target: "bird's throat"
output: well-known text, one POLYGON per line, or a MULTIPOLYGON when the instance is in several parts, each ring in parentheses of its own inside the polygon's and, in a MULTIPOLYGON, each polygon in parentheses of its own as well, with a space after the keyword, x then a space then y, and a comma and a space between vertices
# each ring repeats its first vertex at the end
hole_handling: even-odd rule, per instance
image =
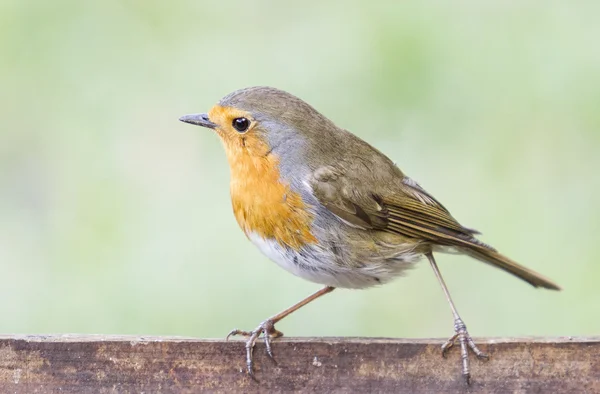
POLYGON ((230 189, 234 214, 240 226, 247 235, 251 232, 259 235, 265 239, 274 240, 281 244, 297 250, 308 244, 313 244, 318 242, 310 230, 314 215, 299 194, 292 191, 288 184, 282 183, 279 170, 279 159, 273 154, 262 156, 253 155, 241 146, 230 146, 226 148, 231 171, 231 180, 230 189))

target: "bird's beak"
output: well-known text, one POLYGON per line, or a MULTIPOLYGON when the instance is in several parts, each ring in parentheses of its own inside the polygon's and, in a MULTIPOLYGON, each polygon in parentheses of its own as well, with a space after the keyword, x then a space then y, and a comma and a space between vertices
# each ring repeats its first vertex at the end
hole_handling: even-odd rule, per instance
POLYGON ((180 121, 195 125, 213 129, 217 127, 217 125, 209 120, 208 116, 205 112, 200 114, 195 114, 185 115, 179 118, 180 121))

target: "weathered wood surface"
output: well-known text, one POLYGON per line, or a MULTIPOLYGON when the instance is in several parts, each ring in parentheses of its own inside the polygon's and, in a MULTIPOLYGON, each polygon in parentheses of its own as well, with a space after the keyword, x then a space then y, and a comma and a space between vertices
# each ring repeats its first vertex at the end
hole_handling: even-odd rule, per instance
POLYGON ((422 340, 351 338, 282 338, 273 344, 278 364, 265 357, 263 342, 256 345, 256 375, 259 381, 253 381, 244 372, 244 344, 240 341, 207 340, 185 338, 145 337, 83 336, 0 336, 0 393, 187 393, 210 392, 332 392, 481 393, 536 393, 580 392, 600 393, 600 338, 554 338, 484 339, 478 341, 482 350, 490 354, 491 360, 484 363, 472 357, 472 385, 467 387, 460 374, 458 349, 454 349, 445 360, 440 355, 441 340, 422 340))

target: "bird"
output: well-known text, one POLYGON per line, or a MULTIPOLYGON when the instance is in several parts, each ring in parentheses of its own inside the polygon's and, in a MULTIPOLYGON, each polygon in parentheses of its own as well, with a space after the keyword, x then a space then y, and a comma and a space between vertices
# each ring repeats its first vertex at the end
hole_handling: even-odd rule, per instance
POLYGON ((273 359, 272 340, 284 335, 274 327, 282 319, 309 303, 337 288, 362 289, 384 284, 402 275, 425 256, 441 287, 453 315, 454 333, 440 348, 443 356, 458 342, 461 353, 461 373, 468 385, 471 380, 469 350, 484 361, 489 357, 477 347, 458 312, 436 262, 433 253, 457 253, 464 254, 507 272, 537 288, 561 290, 554 282, 506 257, 491 246, 477 239, 478 231, 461 225, 442 204, 415 181, 404 174, 396 164, 380 151, 350 132, 338 126, 306 102, 290 93, 269 86, 255 86, 234 91, 224 97, 207 112, 181 116, 180 121, 214 130, 223 144, 230 169, 230 194, 234 216, 247 238, 266 256, 290 273, 324 287, 296 304, 264 320, 252 331, 232 330, 227 337, 242 335, 248 338, 245 344, 247 374, 254 378, 253 350, 258 338, 263 337, 267 354, 273 359))

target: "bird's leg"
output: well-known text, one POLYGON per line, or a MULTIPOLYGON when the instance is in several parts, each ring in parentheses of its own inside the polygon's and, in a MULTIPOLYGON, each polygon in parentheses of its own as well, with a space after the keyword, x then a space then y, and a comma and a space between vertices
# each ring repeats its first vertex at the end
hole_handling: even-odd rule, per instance
POLYGON ((447 341, 442 346, 442 356, 445 356, 448 350, 454 346, 456 340, 458 339, 461 349, 462 369, 462 373, 468 385, 470 382, 470 367, 469 362, 468 349, 471 349, 479 359, 487 360, 489 356, 478 349, 467 330, 463 321, 460 317, 452 300, 450 294, 438 268, 432 253, 427 253, 426 255, 435 274, 444 292, 453 314, 454 318, 454 326, 455 334, 447 341))
POLYGON ((226 339, 232 336, 239 335, 247 336, 246 347, 246 357, 247 371, 250 376, 254 378, 253 365, 253 349, 257 340, 262 334, 264 339, 267 353, 270 358, 274 360, 271 344, 271 340, 283 336, 283 333, 275 329, 274 325, 281 320, 295 311, 316 299, 334 290, 336 287, 327 286, 292 306, 260 323, 258 327, 252 331, 245 331, 237 329, 232 330, 227 336, 226 339))

